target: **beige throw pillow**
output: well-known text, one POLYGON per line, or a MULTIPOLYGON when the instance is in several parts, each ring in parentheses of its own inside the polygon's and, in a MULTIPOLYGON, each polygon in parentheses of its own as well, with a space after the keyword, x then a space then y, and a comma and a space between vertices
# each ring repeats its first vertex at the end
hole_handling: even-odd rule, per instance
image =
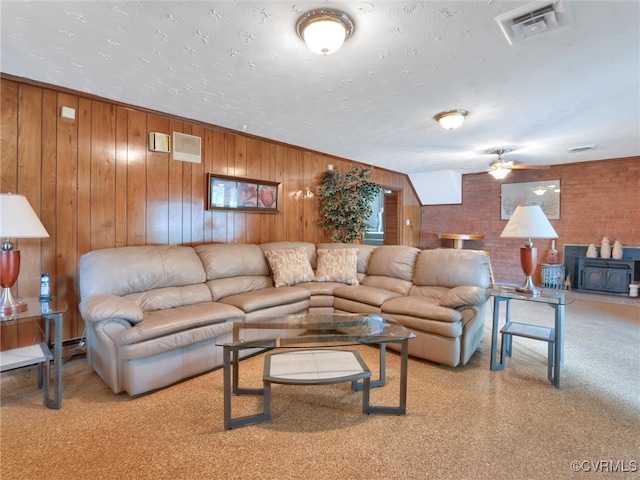
POLYGON ((358 252, 358 248, 341 248, 337 249, 317 249, 318 259, 315 280, 321 282, 328 282, 330 281, 344 283, 350 285, 355 285, 359 284, 357 270, 358 252))
POLYGON ((265 251, 265 255, 273 272, 274 282, 276 287, 280 287, 294 285, 298 283, 313 281, 314 274, 305 250, 301 246, 296 248, 283 250, 273 250, 265 251))

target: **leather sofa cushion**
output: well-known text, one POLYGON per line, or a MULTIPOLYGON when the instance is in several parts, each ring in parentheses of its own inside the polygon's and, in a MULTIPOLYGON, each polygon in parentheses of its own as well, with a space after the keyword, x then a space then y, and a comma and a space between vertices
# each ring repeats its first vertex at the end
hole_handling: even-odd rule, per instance
POLYGON ((107 319, 115 318, 127 320, 131 323, 137 323, 143 320, 144 315, 140 306, 131 299, 112 295, 96 295, 83 300, 79 303, 79 308, 82 318, 86 321, 94 323, 107 319))
MULTIPOLYGON (((463 326, 461 321, 450 322, 417 317, 394 314, 391 318, 398 323, 415 332, 439 335, 439 336, 452 338, 456 339, 462 336, 463 330, 463 326)), ((458 360, 450 362, 444 362, 444 364, 451 365, 451 363, 458 363, 458 360)), ((457 353, 454 358, 459 358, 459 353, 457 353)), ((452 347, 448 347, 447 350, 452 347)))
POLYGON ((416 258, 420 252, 419 248, 404 246, 393 245, 395 246, 380 246, 373 250, 367 269, 367 275, 385 276, 400 279, 411 282, 416 258))
MULTIPOLYGON (((233 328, 232 322, 223 322, 214 324, 191 328, 173 333, 164 337, 159 342, 155 338, 145 341, 123 345, 118 348, 118 356, 120 360, 133 360, 140 359, 147 360, 152 357, 169 353, 176 350, 192 348, 196 345, 201 345, 209 340, 211 345, 213 339, 223 339, 226 335, 230 341, 233 328)), ((131 395, 148 391, 136 383, 136 388, 128 387, 124 389, 131 395)), ((177 367, 182 368, 181 362, 175 363, 177 358, 172 358, 167 368, 174 372, 177 367)), ((147 367, 156 371, 160 370, 158 364, 154 363, 147 367)), ((125 382, 136 382, 131 379, 125 373, 125 382)), ((131 368, 131 363, 123 362, 126 369, 131 368)), ((213 346, 211 346, 211 356, 214 357, 213 346)), ((181 369, 182 373, 179 379, 183 378, 184 373, 181 369)), ((162 374, 168 374, 165 370, 162 374)))
POLYGON ((453 249, 422 250, 417 258, 413 279, 413 285, 439 286, 452 288, 465 285, 489 288, 490 284, 489 256, 484 252, 472 250, 453 249))
POLYGON ((225 322, 232 320, 239 320, 243 318, 243 312, 233 306, 211 302, 153 311, 145 313, 143 320, 129 328, 119 330, 112 340, 119 346, 139 343, 144 341, 153 339, 161 343, 163 337, 202 326, 225 322))
POLYGON ((307 282, 301 283, 296 285, 296 287, 304 288, 308 290, 312 296, 320 295, 333 296, 334 294, 334 290, 338 287, 346 285, 338 282, 313 282, 307 282))
POLYGON ((382 312, 391 315, 396 314, 409 316, 417 318, 428 319, 450 322, 460 322, 462 319, 462 314, 457 310, 445 307, 439 305, 437 299, 421 297, 399 297, 401 298, 392 299, 384 303, 381 308, 382 312))
POLYGON ((484 288, 469 286, 463 286, 459 287, 455 287, 449 290, 440 300, 439 305, 450 308, 456 308, 468 305, 480 305, 485 303, 489 297, 489 290, 484 288))
POLYGON ((257 310, 261 310, 280 305, 285 305, 302 301, 308 301, 310 297, 310 292, 306 289, 295 286, 296 287, 270 287, 251 292, 234 295, 223 298, 220 302, 234 306, 246 313, 250 313, 257 310))
POLYGON ((236 277, 208 280, 207 285, 211 293, 213 301, 218 301, 226 297, 252 291, 259 290, 273 286, 273 282, 270 276, 240 276, 236 277))
POLYGON ((375 275, 368 275, 362 279, 361 285, 381 289, 388 290, 397 294, 405 296, 407 295, 412 285, 409 281, 391 277, 375 275))
POLYGON ((102 294, 108 294, 121 296, 160 288, 182 286, 204 283, 206 273, 201 262, 193 247, 170 245, 120 247, 91 251, 81 256, 79 274, 81 299, 102 294))
POLYGON ((345 286, 337 287, 334 291, 334 296, 361 303, 379 307, 384 303, 390 300, 401 296, 400 294, 386 289, 360 285, 355 286, 345 286))
POLYGON ((447 287, 431 286, 422 286, 412 285, 409 291, 408 295, 413 296, 420 296, 439 299, 441 298, 451 289, 447 287))
POLYGON ((269 268, 263 253, 259 246, 254 244, 206 244, 197 246, 196 245, 195 250, 201 260, 205 270, 207 280, 223 279, 242 276, 269 276, 269 268))
POLYGON ((178 307, 184 305, 188 305, 212 301, 211 293, 205 283, 181 287, 170 287, 155 289, 128 295, 124 297, 134 301, 144 311, 150 311, 178 307))

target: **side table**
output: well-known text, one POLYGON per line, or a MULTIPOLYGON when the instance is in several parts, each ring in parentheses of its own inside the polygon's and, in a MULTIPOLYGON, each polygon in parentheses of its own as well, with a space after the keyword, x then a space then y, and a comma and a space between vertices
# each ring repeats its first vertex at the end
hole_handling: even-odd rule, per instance
POLYGON ((540 295, 529 295, 517 292, 513 288, 499 287, 490 291, 490 295, 494 300, 491 351, 491 370, 504 370, 506 357, 512 355, 512 336, 517 336, 548 342, 548 379, 556 388, 560 388, 560 367, 564 362, 564 307, 574 299, 567 299, 564 293, 543 291, 540 295), (524 323, 512 322, 510 316, 511 300, 519 300, 547 304, 555 310, 554 328, 524 323), (501 302, 506 303, 505 324, 499 331, 499 311, 501 302), (502 334, 500 362, 497 361, 498 331, 502 334))
POLYGON ((42 302, 36 297, 23 299, 27 304, 27 310, 21 313, 5 316, 0 316, 0 322, 7 324, 17 323, 36 319, 40 317, 45 319, 45 337, 43 342, 0 352, 0 372, 32 365, 39 365, 38 376, 38 387, 43 389, 43 404, 49 408, 60 409, 62 405, 63 377, 62 360, 62 337, 63 317, 68 308, 67 302, 54 298, 46 302, 42 302), (51 373, 51 364, 53 360, 53 379, 51 373))

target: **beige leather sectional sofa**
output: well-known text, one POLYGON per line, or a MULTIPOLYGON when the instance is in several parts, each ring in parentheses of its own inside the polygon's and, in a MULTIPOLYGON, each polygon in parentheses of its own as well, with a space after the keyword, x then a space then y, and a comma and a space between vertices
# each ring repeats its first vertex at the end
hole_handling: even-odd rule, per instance
POLYGON ((425 250, 403 246, 373 246, 348 244, 315 244, 303 242, 280 242, 264 244, 205 244, 193 247, 164 245, 114 248, 89 252, 80 258, 80 313, 85 321, 88 359, 92 367, 116 394, 124 391, 133 396, 166 386, 222 365, 222 349, 215 343, 231 339, 232 321, 310 312, 386 313, 413 331, 417 337, 410 342, 410 355, 453 367, 466 363, 481 341, 490 281, 489 257, 481 251, 447 249, 425 250))

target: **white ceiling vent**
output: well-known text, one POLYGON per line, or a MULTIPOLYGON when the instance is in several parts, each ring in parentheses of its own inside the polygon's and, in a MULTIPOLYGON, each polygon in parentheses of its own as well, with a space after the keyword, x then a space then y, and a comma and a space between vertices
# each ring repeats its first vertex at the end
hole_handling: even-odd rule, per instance
POLYGON ((510 44, 519 42, 530 36, 550 30, 559 28, 572 22, 572 18, 569 6, 569 0, 559 0, 555 1, 545 0, 541 0, 501 15, 495 18, 510 44))

